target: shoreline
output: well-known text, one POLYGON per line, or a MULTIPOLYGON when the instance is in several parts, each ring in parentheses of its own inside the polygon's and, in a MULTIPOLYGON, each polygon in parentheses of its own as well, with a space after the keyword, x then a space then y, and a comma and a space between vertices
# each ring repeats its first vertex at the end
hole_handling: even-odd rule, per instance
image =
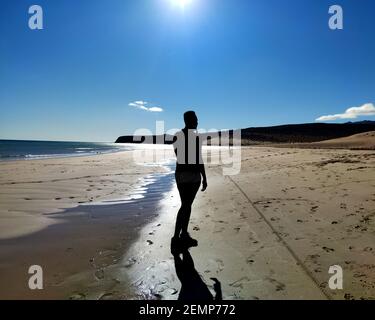
MULTIPOLYGON (((68 208, 72 208, 84 203, 100 202, 106 200, 123 198, 130 194, 141 178, 153 173, 166 171, 162 165, 145 166, 141 164, 136 164, 133 159, 133 151, 118 152, 91 156, 44 159, 25 161, 18 161, 0 162, 0 239, 18 236, 39 230, 54 222, 50 219, 46 218, 45 214, 60 212, 68 208)), ((149 159, 151 164, 153 159, 149 159)))
POLYGON ((91 153, 83 154, 65 154, 60 156, 56 155, 43 155, 39 157, 35 156, 35 158, 29 157, 31 158, 20 158, 4 159, 0 159, 0 164, 3 163, 7 163, 17 161, 38 161, 42 160, 61 159, 72 158, 87 157, 98 156, 102 155, 115 154, 117 153, 133 151, 134 150, 116 150, 118 151, 113 150, 113 151, 104 152, 100 152, 89 154, 91 153))

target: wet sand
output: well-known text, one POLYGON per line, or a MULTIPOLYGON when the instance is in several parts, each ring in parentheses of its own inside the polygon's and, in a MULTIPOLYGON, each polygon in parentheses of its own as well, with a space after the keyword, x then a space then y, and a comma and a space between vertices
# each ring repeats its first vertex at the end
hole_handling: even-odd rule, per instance
POLYGON ((126 275, 116 276, 117 270, 124 268, 122 262, 123 254, 136 239, 141 228, 155 217, 158 211, 158 205, 172 185, 171 172, 147 176, 134 190, 129 200, 103 202, 95 205, 83 205, 60 212, 48 215, 61 222, 50 225, 42 230, 25 236, 0 241, 1 254, 0 275, 1 284, 0 297, 10 299, 128 299, 133 296, 129 289, 126 275), (27 286, 29 276, 27 272, 29 265, 41 265, 44 272, 44 289, 32 291, 27 286))
MULTIPOLYGON (((205 193, 199 192, 193 207, 190 232, 199 242, 199 246, 190 250, 196 268, 211 291, 213 282, 209 278, 216 277, 221 281, 224 299, 370 299, 375 297, 375 169, 375 153, 371 151, 285 149, 262 147, 242 148, 242 166, 240 175, 224 178, 221 166, 213 165, 207 167, 208 188, 205 193), (340 265, 344 272, 344 290, 333 291, 328 288, 328 270, 330 265, 340 265)), ((1 298, 118 299, 177 299, 181 285, 177 277, 173 258, 169 251, 175 216, 179 207, 179 198, 172 175, 166 175, 151 184, 144 198, 133 202, 79 207, 52 215, 55 219, 64 221, 28 235, 0 241, 0 281, 10 289, 0 292, 1 298), (46 290, 36 293, 22 287, 24 281, 13 282, 16 274, 20 279, 27 272, 23 269, 36 258, 48 266, 46 274, 46 290)), ((107 169, 95 172, 99 180, 107 169)))

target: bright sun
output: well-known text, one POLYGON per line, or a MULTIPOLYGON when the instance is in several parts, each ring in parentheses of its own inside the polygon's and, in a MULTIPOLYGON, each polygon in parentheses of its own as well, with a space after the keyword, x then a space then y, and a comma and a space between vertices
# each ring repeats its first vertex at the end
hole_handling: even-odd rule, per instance
POLYGON ((183 9, 193 1, 194 0, 171 0, 172 4, 178 6, 183 9))

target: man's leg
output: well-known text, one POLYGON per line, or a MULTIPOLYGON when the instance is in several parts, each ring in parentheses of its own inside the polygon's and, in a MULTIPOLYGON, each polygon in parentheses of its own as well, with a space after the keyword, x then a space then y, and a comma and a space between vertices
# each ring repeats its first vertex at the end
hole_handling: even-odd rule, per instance
POLYGON ((174 237, 179 237, 181 232, 183 228, 185 212, 185 209, 183 205, 181 205, 181 207, 178 212, 176 220, 175 228, 174 237))
POLYGON ((187 209, 188 211, 187 205, 188 189, 188 185, 183 183, 177 184, 177 186, 179 191, 181 202, 181 206, 178 212, 176 219, 175 230, 174 237, 178 238, 179 237, 183 227, 184 223, 184 217, 186 214, 187 209))
POLYGON ((187 189, 186 192, 186 202, 184 205, 184 211, 182 215, 181 235, 186 236, 188 235, 188 227, 190 219, 191 213, 191 208, 195 198, 200 186, 200 183, 196 183, 192 184, 189 184, 187 189))
POLYGON ((182 215, 181 216, 181 236, 186 236, 188 233, 188 227, 191 214, 191 205, 189 205, 187 204, 184 209, 184 211, 182 215))

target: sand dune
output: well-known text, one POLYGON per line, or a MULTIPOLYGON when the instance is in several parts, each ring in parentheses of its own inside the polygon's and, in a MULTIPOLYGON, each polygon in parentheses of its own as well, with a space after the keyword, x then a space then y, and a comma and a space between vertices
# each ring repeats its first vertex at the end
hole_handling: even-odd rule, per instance
POLYGON ((369 131, 371 132, 361 133, 346 137, 334 139, 317 142, 307 143, 282 144, 278 146, 285 147, 313 148, 341 149, 364 150, 375 150, 375 131, 369 131))
POLYGON ((322 147, 339 148, 358 149, 362 149, 375 150, 375 130, 370 132, 362 133, 354 135, 347 137, 329 140, 324 141, 320 142, 312 143, 312 145, 322 147))

